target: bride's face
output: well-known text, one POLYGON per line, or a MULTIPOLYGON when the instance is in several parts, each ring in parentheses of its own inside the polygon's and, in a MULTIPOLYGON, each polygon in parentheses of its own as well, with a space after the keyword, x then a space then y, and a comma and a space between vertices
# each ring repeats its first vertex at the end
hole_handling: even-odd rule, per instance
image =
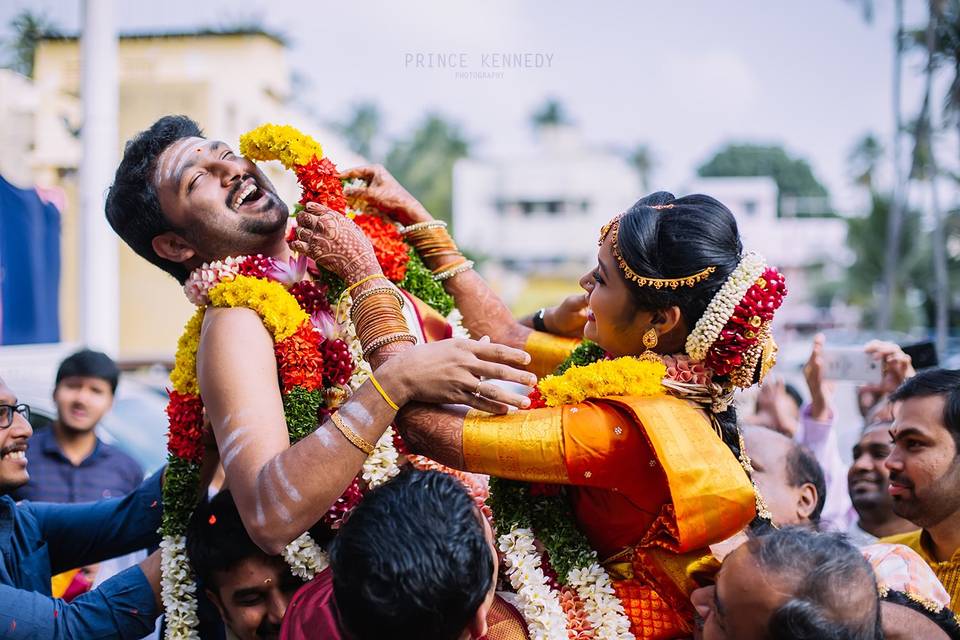
POLYGON ((641 337, 652 325, 652 312, 637 309, 630 295, 627 281, 620 270, 612 249, 612 238, 608 235, 598 251, 598 265, 580 279, 580 285, 588 294, 588 318, 584 330, 584 337, 595 342, 614 356, 637 355, 645 351, 641 337))

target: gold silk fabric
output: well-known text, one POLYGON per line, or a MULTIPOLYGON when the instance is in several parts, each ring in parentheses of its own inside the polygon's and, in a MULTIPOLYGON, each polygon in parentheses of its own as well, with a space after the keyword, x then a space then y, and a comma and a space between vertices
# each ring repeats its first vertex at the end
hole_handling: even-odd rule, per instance
POLYGON ((706 414, 684 401, 667 395, 655 397, 611 397, 555 408, 546 408, 495 416, 471 412, 466 419, 463 434, 464 456, 468 470, 518 480, 565 484, 579 526, 607 566, 638 638, 680 638, 691 634, 693 610, 687 597, 696 584, 690 576, 690 567, 703 567, 708 545, 728 538, 744 528, 755 515, 754 489, 736 458, 717 436, 706 414))
POLYGON ((531 363, 525 368, 539 377, 544 377, 553 373, 557 367, 561 364, 580 343, 580 339, 557 336, 547 333, 532 330, 524 346, 524 350, 531 355, 531 363))

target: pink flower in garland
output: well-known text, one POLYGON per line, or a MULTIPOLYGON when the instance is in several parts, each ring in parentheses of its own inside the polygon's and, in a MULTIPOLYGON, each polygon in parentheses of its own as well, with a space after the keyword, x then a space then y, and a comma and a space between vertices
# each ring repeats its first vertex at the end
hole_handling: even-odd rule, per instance
POLYGON ((288 262, 284 263, 283 261, 272 258, 267 258, 267 266, 264 270, 264 275, 270 279, 279 282, 289 288, 303 280, 307 271, 307 258, 304 254, 295 258, 290 257, 288 262))
POLYGON ((667 369, 667 378, 679 382, 700 385, 705 385, 710 383, 711 377, 710 372, 703 363, 694 361, 686 356, 679 355, 677 356, 662 356, 662 359, 667 369))

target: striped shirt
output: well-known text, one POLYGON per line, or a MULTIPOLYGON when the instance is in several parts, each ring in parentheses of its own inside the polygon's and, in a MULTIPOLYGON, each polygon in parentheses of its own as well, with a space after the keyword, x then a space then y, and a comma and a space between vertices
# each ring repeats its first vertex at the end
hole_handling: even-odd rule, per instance
POLYGON ((16 500, 28 500, 36 502, 72 503, 87 502, 126 495, 139 487, 143 479, 143 472, 139 464, 125 452, 98 439, 93 452, 78 465, 74 465, 63 453, 50 427, 38 431, 30 438, 27 453, 30 478, 28 483, 10 494, 16 500))

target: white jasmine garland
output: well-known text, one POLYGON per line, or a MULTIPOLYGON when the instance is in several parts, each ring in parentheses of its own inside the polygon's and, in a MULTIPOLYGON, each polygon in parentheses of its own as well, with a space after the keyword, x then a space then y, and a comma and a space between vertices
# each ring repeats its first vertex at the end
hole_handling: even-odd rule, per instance
POLYGON ((685 347, 687 355, 695 361, 704 361, 709 350, 716 341, 722 330, 749 289, 761 275, 766 267, 766 262, 759 254, 749 252, 743 256, 737 267, 730 275, 710 302, 704 313, 687 338, 685 347))
POLYGON ((399 455, 393 443, 394 431, 392 427, 388 427, 376 444, 374 450, 363 463, 362 470, 362 477, 370 489, 376 488, 398 474, 400 470, 397 463, 399 455))
POLYGON ((308 532, 305 532, 285 547, 283 554, 284 558, 294 575, 304 580, 311 580, 318 573, 324 570, 329 564, 327 554, 317 545, 308 532))
POLYGON ((516 528, 498 538, 498 546, 502 553, 507 576, 516 593, 521 612, 526 620, 531 640, 568 640, 566 618, 557 594, 550 587, 546 577, 540 567, 541 561, 535 545, 532 530, 524 528, 516 528))
POLYGON ((463 316, 459 309, 455 307, 445 319, 452 328, 452 337, 454 338, 471 339, 472 337, 469 331, 463 326, 463 316))
POLYGON ((199 619, 197 614, 196 583, 186 554, 185 537, 181 536, 164 536, 160 544, 161 554, 161 598, 166 618, 165 640, 200 640, 198 629, 199 619))
POLYGON ((608 574, 595 560, 586 567, 571 569, 567 576, 567 584, 575 590, 582 601, 588 620, 593 628, 595 637, 601 640, 636 640, 630 629, 630 621, 624 612, 622 604, 616 595, 608 574))

